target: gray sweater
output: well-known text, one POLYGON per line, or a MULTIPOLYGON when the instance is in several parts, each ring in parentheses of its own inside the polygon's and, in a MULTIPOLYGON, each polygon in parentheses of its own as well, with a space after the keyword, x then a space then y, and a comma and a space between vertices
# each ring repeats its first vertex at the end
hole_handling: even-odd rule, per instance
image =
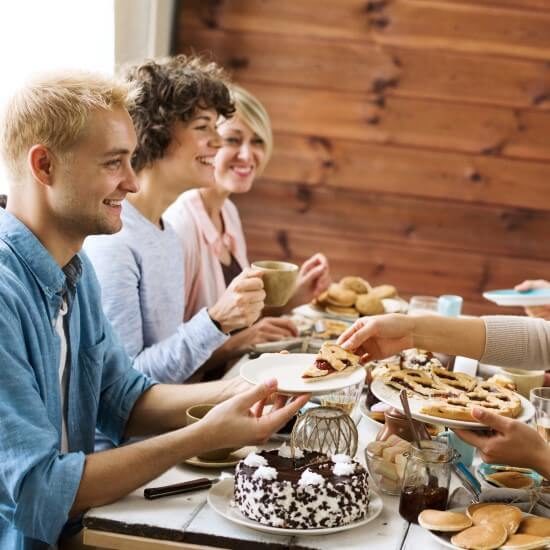
POLYGON ((543 368, 550 369, 550 322, 541 319, 515 316, 488 316, 483 318, 486 328, 486 340, 485 351, 479 362, 494 365, 527 369, 539 369, 543 368))
POLYGON ((84 248, 92 261, 102 288, 102 301, 103 307, 133 361, 134 367, 158 381, 168 383, 181 383, 191 376, 227 338, 212 322, 205 307, 186 323, 182 323, 184 316, 184 271, 180 240, 170 225, 165 223, 164 231, 148 220, 130 202, 124 201, 122 214, 123 230, 113 235, 92 236, 86 239, 84 248))

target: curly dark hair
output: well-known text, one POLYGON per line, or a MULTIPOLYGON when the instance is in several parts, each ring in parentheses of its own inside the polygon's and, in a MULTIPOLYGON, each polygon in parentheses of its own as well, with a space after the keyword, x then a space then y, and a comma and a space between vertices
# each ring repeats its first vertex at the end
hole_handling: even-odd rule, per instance
POLYGON ((173 57, 146 61, 140 64, 127 67, 122 71, 125 78, 137 87, 138 93, 137 99, 129 108, 137 136, 137 147, 132 159, 133 169, 138 172, 156 160, 162 158, 171 141, 173 125, 176 121, 186 122, 190 120, 198 109, 213 109, 225 118, 233 116, 235 109, 227 86, 228 78, 223 69, 214 63, 199 56, 178 55, 173 57))

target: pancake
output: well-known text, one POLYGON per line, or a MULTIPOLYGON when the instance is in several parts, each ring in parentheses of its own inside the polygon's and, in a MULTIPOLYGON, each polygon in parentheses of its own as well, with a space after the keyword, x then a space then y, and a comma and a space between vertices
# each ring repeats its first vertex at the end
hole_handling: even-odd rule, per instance
POLYGON ((472 512, 471 517, 474 525, 486 525, 500 524, 505 527, 509 535, 514 534, 518 529, 523 518, 523 514, 519 508, 505 504, 490 504, 472 512))
POLYGON ((534 486, 534 480, 530 477, 517 471, 501 471, 503 472, 498 472, 485 476, 485 479, 490 482, 499 487, 518 489, 526 489, 534 486))
POLYGON ((543 537, 550 537, 550 518, 534 517, 526 517, 521 521, 520 526, 517 533, 522 534, 526 534, 538 536, 543 537))
POLYGON ((472 526, 472 520, 464 514, 454 512, 426 509, 419 514, 418 519, 420 526, 431 531, 450 532, 458 532, 472 526))
POLYGON ((488 506, 492 504, 493 503, 487 502, 484 502, 480 503, 472 504, 466 508, 466 515, 471 518, 472 518, 473 513, 482 508, 486 506, 488 506))
POLYGON ((506 530, 502 524, 488 525, 477 525, 469 528, 455 535, 451 539, 451 543, 458 547, 470 550, 493 550, 499 548, 507 539, 508 535, 506 530))
POLYGON ((530 550, 544 547, 548 541, 546 538, 532 535, 524 534, 514 534, 509 537, 505 544, 504 543, 501 547, 502 550, 530 550))

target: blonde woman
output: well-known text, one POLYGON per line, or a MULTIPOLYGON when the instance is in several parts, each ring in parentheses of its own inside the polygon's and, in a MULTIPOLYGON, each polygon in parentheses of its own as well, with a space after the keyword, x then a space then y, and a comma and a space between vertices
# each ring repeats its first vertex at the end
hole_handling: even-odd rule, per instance
MULTIPOLYGON (((231 86, 231 92, 236 111, 232 118, 221 118, 218 124, 218 131, 222 139, 222 146, 215 156, 215 184, 207 188, 185 192, 163 215, 172 225, 182 241, 184 250, 186 286, 186 315, 192 315, 197 311, 214 303, 235 276, 249 265, 244 234, 237 208, 229 198, 232 193, 246 193, 250 190, 256 177, 262 173, 270 158, 273 148, 273 139, 270 120, 266 110, 254 96, 238 86, 231 86)), ((290 320, 277 317, 264 317, 259 322, 231 338, 224 346, 224 351, 231 352, 256 343, 278 340, 296 334, 296 327, 290 320)), ((315 254, 301 265, 296 291, 287 308, 310 301, 328 287, 330 278, 328 262, 322 254, 315 254)))

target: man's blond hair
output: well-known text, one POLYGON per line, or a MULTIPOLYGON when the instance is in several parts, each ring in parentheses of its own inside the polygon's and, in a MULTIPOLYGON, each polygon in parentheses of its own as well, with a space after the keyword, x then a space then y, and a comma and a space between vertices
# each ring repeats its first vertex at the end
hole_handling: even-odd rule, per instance
POLYGON ((118 107, 128 108, 135 98, 135 90, 127 83, 110 77, 92 73, 71 71, 44 75, 29 82, 23 88, 16 92, 6 106, 0 131, 0 150, 10 177, 18 181, 25 174, 26 155, 34 144, 43 144, 55 154, 61 156, 68 152, 83 134, 92 112, 98 110, 111 110, 118 107))

